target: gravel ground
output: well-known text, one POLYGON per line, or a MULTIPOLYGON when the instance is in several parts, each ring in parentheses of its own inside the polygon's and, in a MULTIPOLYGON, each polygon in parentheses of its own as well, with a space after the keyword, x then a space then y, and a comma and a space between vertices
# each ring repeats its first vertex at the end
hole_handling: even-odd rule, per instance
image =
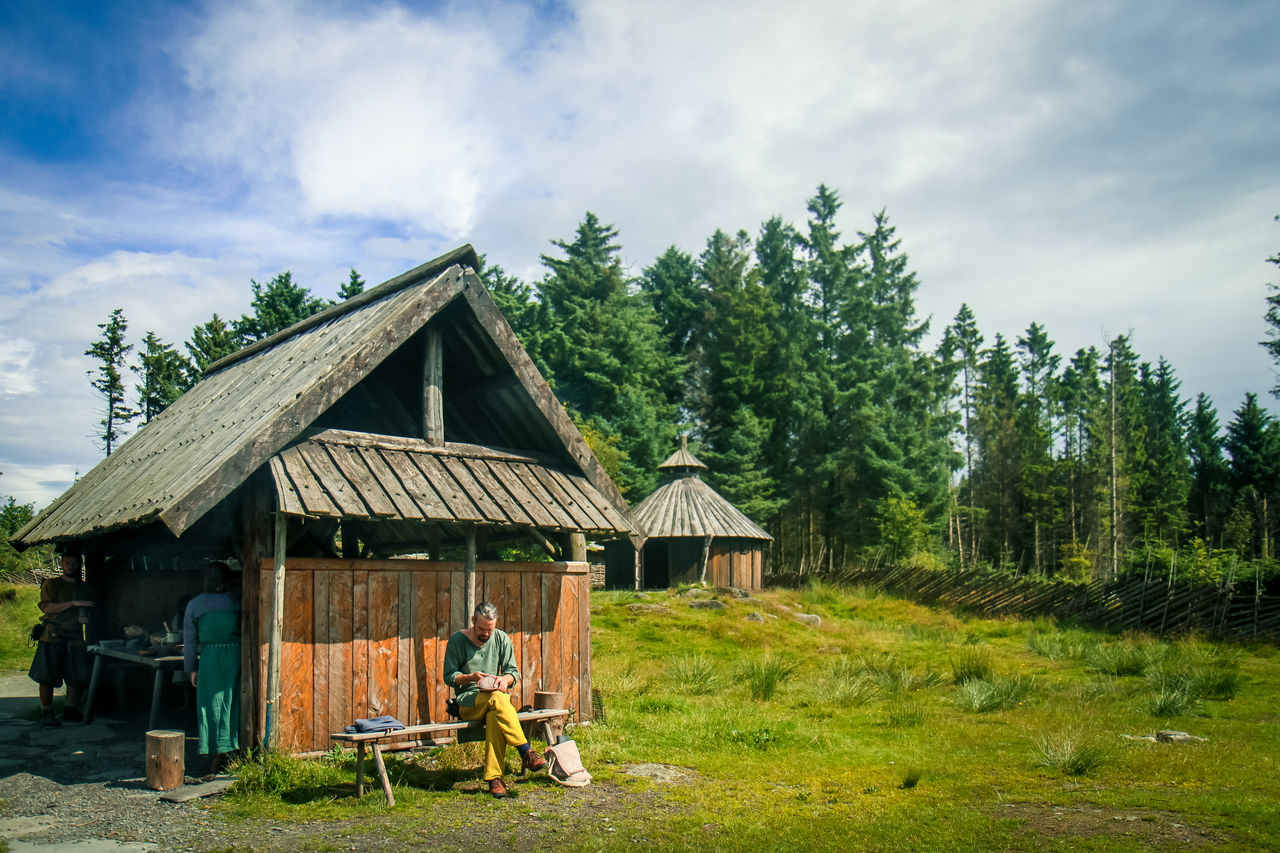
MULTIPOLYGON (((317 821, 225 820, 210 811, 211 799, 172 804, 145 786, 145 714, 97 718, 88 725, 73 723, 49 729, 24 717, 38 705, 34 685, 22 674, 0 674, 0 838, 10 850, 43 853, 134 853, 138 851, 290 851, 306 848, 401 851, 406 850, 475 851, 477 827, 503 827, 503 848, 518 850, 553 850, 575 835, 608 838, 631 817, 670 814, 673 808, 659 791, 597 783, 583 789, 564 789, 538 775, 515 783, 516 797, 499 802, 489 798, 478 781, 459 783, 459 791, 474 794, 443 808, 438 816, 398 811, 337 822, 317 821)), ((647 778, 661 787, 688 781, 687 771, 662 765, 639 765, 621 769, 629 775, 647 778)), ((187 748, 188 773, 201 771, 202 763, 189 736, 187 748)), ((175 714, 162 721, 162 727, 181 728, 183 720, 175 714)), ((646 839, 639 836, 626 840, 643 847, 646 839)))

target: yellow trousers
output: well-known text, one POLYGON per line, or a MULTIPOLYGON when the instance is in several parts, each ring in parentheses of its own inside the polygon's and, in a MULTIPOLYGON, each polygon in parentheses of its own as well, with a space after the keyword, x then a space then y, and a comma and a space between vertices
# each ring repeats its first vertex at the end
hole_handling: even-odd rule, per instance
POLYGON ((484 781, 502 777, 507 746, 518 746, 527 742, 509 695, 504 692, 477 693, 475 706, 460 706, 459 711, 461 719, 467 721, 486 720, 486 740, 484 781))

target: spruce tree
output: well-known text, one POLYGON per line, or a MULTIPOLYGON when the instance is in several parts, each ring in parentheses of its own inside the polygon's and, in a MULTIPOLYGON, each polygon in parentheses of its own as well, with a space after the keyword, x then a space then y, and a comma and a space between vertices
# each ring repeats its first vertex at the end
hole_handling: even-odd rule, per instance
POLYGON ((1233 509, 1248 513, 1250 541, 1234 543, 1247 546, 1251 556, 1265 558, 1273 556, 1275 500, 1280 478, 1280 424, 1258 405, 1255 393, 1248 393, 1243 404, 1234 414, 1234 418, 1227 428, 1224 446, 1230 458, 1230 472, 1233 491, 1233 509))
POLYGON ((973 426, 976 419, 976 396, 979 362, 983 337, 977 326, 975 315, 967 304, 962 304, 952 324, 944 334, 942 349, 954 362, 958 370, 962 441, 964 452, 964 473, 962 493, 964 501, 964 510, 961 514, 962 522, 959 526, 959 551, 962 565, 972 563, 976 555, 976 526, 974 522, 975 503, 972 473, 974 469, 974 441, 973 426))
POLYGON ((106 455, 110 455, 130 421, 138 417, 138 412, 126 405, 123 371, 127 369, 127 356, 134 348, 124 340, 128 325, 122 308, 116 308, 111 313, 107 321, 97 325, 103 334, 84 354, 93 357, 98 363, 97 367, 87 372, 91 385, 104 400, 103 414, 100 424, 103 431, 97 435, 102 442, 106 455))
POLYGON ((771 425, 763 415, 764 367, 772 351, 776 308, 759 282, 757 271, 751 268, 751 238, 742 230, 732 237, 717 229, 698 261, 697 275, 708 306, 701 350, 698 390, 694 400, 704 439, 702 452, 711 468, 710 480, 726 498, 759 522, 768 522, 781 504, 775 499, 776 484, 770 477, 765 457, 771 425))
POLYGON ((621 459, 619 481, 625 493, 641 497, 656 484, 656 467, 669 453, 676 429, 674 408, 667 403, 669 387, 680 380, 677 360, 671 357, 664 343, 652 307, 633 290, 620 262, 616 231, 588 211, 572 241, 552 241, 564 257, 542 255, 542 262, 550 271, 539 284, 540 300, 548 312, 548 326, 540 350, 559 398, 607 438, 617 436, 621 459))
POLYGON ((349 277, 347 281, 342 284, 338 292, 339 301, 345 301, 364 292, 365 288, 365 282, 353 267, 349 273, 349 277))
MULTIPOLYGON (((1280 283, 1271 283, 1267 285, 1272 294, 1266 297, 1267 308, 1264 317, 1270 327, 1267 331, 1267 339, 1259 343, 1269 352, 1275 364, 1280 365, 1280 283)), ((1280 253, 1267 258, 1267 262, 1280 267, 1280 253)), ((1280 398, 1280 380, 1271 389, 1272 395, 1280 398)), ((1276 215, 1276 221, 1280 221, 1280 215, 1276 215)))
POLYGON ((1037 573, 1044 574, 1055 561, 1052 555, 1052 534, 1057 525, 1059 504, 1054 473, 1053 442, 1059 356, 1053 352, 1054 343, 1040 324, 1033 322, 1016 342, 1020 353, 1023 389, 1018 402, 1017 423, 1020 482, 1020 511, 1023 528, 1018 535, 1017 551, 1030 554, 1030 565, 1037 573))
POLYGON ((1221 547, 1222 526, 1229 503, 1229 470, 1223 454, 1223 442, 1215 408, 1206 394, 1199 393, 1194 410, 1190 416, 1186 440, 1190 464, 1191 481, 1188 496, 1188 514, 1192 532, 1212 547, 1221 547))
POLYGON ((241 345, 232 329, 216 312, 208 321, 193 328, 192 336, 184 345, 190 356, 187 368, 189 386, 198 381, 212 364, 240 349, 241 345))
POLYGON ((305 319, 329 306, 326 300, 312 296, 308 289, 294 282, 291 272, 285 271, 263 284, 251 279, 252 298, 251 303, 252 315, 244 315, 233 323, 233 329, 242 346, 264 339, 305 319))
POLYGON ((174 402, 187 387, 186 362, 172 346, 164 342, 152 331, 148 331, 143 341, 143 349, 139 356, 139 362, 135 369, 142 381, 135 388, 138 394, 138 407, 144 422, 148 422, 174 402))
POLYGON ((1154 369, 1145 363, 1140 370, 1139 401, 1145 436, 1140 475, 1135 476, 1132 503, 1138 526, 1144 539, 1174 546, 1180 545, 1187 528, 1187 505, 1191 482, 1188 450, 1185 440, 1187 424, 1186 402, 1177 394, 1181 385, 1168 361, 1161 357, 1154 369))

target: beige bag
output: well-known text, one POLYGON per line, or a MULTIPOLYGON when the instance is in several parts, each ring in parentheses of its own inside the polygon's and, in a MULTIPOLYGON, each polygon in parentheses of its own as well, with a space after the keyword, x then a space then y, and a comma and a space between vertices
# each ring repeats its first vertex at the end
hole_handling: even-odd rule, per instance
POLYGON ((553 746, 548 747, 544 755, 548 763, 547 768, 548 776, 563 786, 572 787, 585 787, 591 782, 592 778, 582 765, 579 751, 574 740, 566 739, 553 746))

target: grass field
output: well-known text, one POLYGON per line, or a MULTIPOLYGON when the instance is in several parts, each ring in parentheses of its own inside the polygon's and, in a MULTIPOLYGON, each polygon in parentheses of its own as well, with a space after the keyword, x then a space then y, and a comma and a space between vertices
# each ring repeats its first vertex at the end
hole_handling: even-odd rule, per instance
MULTIPOLYGON (((593 669, 607 719, 575 734, 596 782, 588 795, 542 787, 536 800, 498 802, 473 795, 478 744, 390 762, 399 803, 390 815, 376 792, 359 801, 341 794, 352 782, 350 757, 245 767, 240 791, 220 808, 225 817, 344 821, 334 845, 363 832, 392 833, 405 839, 519 817, 561 849, 620 849, 640 844, 661 849, 1023 850, 1280 849, 1280 711, 1276 704, 1280 664, 1274 647, 1221 647, 1193 639, 1169 642, 1060 628, 1053 623, 971 619, 874 593, 816 585, 803 591, 769 591, 748 602, 720 595, 724 609, 695 609, 689 604, 714 597, 709 591, 593 594, 593 669), (649 762, 674 765, 682 776, 676 783, 639 778, 624 769, 649 762), (1163 729, 1184 730, 1204 741, 1162 743, 1125 739, 1163 729), (822 617, 817 628, 793 618, 798 611, 822 617)), ((511 844, 530 841, 511 829, 511 844)))
MULTIPOLYGON (((352 796, 353 760, 340 752, 318 761, 275 760, 242 767, 240 787, 214 811, 234 824, 243 820, 326 826, 324 833, 299 835, 306 849, 344 849, 377 838, 468 849, 472 833, 497 824, 508 847, 577 850, 622 849, 640 844, 658 849, 1025 850, 1280 850, 1280 706, 1280 657, 1272 646, 1219 646, 1193 638, 1173 641, 1098 633, 1047 622, 969 618, 880 594, 818 585, 799 591, 773 590, 746 601, 708 591, 592 594, 593 673, 606 719, 574 733, 597 784, 583 791, 564 791, 546 782, 520 785, 521 798, 500 802, 475 794, 480 744, 390 758, 398 805, 389 810, 376 790, 358 801, 352 796), (1182 730, 1205 740, 1169 744, 1126 739, 1164 729, 1182 730), (640 778, 628 770, 643 762, 673 765, 676 782, 640 778), (795 618, 800 612, 820 616, 817 627, 795 618), (718 610, 690 607, 713 599, 726 605, 718 610)), ((0 589, 0 669, 25 669, 31 658, 25 635, 35 617, 36 588, 18 586, 12 596, 0 589)))

